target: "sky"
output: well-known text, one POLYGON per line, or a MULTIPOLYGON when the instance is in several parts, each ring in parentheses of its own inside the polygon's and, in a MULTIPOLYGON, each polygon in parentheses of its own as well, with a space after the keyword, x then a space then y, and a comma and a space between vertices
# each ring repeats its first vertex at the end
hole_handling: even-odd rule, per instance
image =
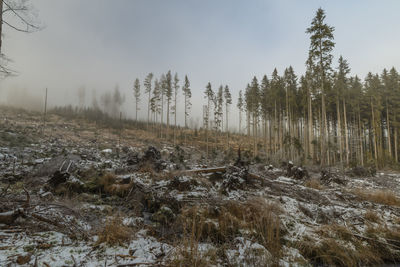
MULTIPOLYGON (((0 103, 11 103, 18 100, 41 105, 46 87, 49 91, 49 105, 78 104, 77 90, 81 87, 86 87, 86 105, 91 105, 94 91, 97 97, 107 91, 112 91, 117 84, 127 100, 123 104, 123 114, 127 117, 134 117, 133 81, 138 77, 141 82, 150 71, 157 77, 169 70, 177 73, 181 80, 188 74, 193 95, 192 124, 199 126, 206 84, 210 81, 215 91, 221 84, 227 84, 231 89, 235 107, 239 90, 243 90, 255 75, 260 78, 265 74, 270 75, 275 67, 280 74, 291 64, 298 76, 304 73, 310 38, 305 31, 320 6, 326 11, 326 22, 335 28, 335 42, 333 67, 336 67, 339 54, 348 60, 353 74, 363 78, 370 71, 376 73, 393 66, 400 70, 400 37, 396 30, 400 24, 400 1, 346 0, 279 0, 272 1, 262 0, 179 0, 30 0, 44 28, 40 31, 28 34, 17 32, 4 25, 3 45, 2 52, 13 61, 8 66, 19 72, 17 76, 0 80, 0 103)), ((140 117, 144 119, 147 115, 147 98, 142 95, 140 117)), ((234 107, 229 118, 234 125, 239 119, 234 107)), ((183 104, 178 107, 178 121, 183 123, 183 104)))

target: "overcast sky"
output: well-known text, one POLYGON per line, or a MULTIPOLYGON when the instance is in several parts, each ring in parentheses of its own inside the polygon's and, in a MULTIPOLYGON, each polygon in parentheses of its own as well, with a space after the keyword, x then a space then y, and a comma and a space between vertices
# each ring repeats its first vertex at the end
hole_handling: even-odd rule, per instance
MULTIPOLYGON (((1 102, 7 101, 7 90, 25 89, 32 93, 19 96, 34 101, 32 94, 43 96, 45 87, 49 87, 49 104, 77 103, 77 89, 84 85, 87 90, 87 105, 91 103, 91 90, 96 90, 98 96, 106 90, 112 90, 117 83, 125 95, 124 113, 128 116, 133 116, 134 108, 132 89, 134 79, 138 77, 142 81, 147 73, 152 72, 157 76, 166 71, 178 72, 181 79, 187 74, 192 86, 195 118, 199 114, 204 101, 203 92, 206 84, 210 81, 215 89, 221 84, 229 84, 235 101, 239 90, 244 88, 254 75, 260 77, 264 74, 270 75, 275 66, 281 74, 286 66, 292 65, 297 75, 303 74, 309 45, 309 37, 305 32, 319 6, 327 12, 327 23, 335 27, 334 67, 340 54, 349 61, 352 73, 364 77, 368 71, 377 72, 393 66, 400 70, 400 36, 397 31, 400 24, 400 1, 336 0, 279 1, 193 0, 37 0, 31 1, 45 27, 42 31, 30 34, 19 33, 4 26, 3 52, 14 61, 10 66, 19 72, 18 76, 0 81, 1 102)), ((238 119, 233 112, 232 120, 238 119)), ((143 104, 142 113, 147 109, 143 104)))

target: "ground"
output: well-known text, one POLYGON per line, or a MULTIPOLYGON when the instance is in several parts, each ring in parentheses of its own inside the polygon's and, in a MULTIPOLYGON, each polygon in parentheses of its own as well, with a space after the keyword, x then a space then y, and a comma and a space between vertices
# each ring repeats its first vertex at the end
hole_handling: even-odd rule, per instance
POLYGON ((230 266, 272 266, 337 265, 342 266, 394 264, 400 261, 400 201, 398 193, 400 188, 400 173, 388 170, 374 170, 363 168, 345 169, 310 166, 295 167, 289 162, 273 166, 264 159, 252 159, 243 151, 239 160, 233 151, 214 150, 208 160, 203 148, 179 139, 174 147, 172 140, 158 139, 155 133, 150 130, 127 127, 122 130, 97 123, 91 123, 81 118, 68 118, 52 114, 47 116, 45 128, 42 114, 2 107, 0 127, 0 266, 230 266))

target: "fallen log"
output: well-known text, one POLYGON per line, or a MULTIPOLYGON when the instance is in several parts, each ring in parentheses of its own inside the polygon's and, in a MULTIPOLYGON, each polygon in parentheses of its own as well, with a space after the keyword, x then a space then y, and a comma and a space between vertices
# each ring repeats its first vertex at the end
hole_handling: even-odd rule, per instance
POLYGON ((193 174, 208 173, 221 172, 225 172, 227 167, 225 166, 223 167, 206 168, 202 169, 196 169, 184 171, 181 173, 186 174, 193 174))

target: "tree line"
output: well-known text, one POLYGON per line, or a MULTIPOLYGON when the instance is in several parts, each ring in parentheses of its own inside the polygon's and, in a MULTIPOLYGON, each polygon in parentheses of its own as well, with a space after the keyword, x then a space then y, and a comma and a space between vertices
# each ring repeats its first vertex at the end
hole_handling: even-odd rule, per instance
MULTIPOLYGON (((379 74, 369 73, 363 80, 356 75, 351 77, 349 63, 341 55, 333 68, 334 28, 325 23, 326 15, 320 7, 306 32, 310 37, 310 43, 305 74, 298 76, 290 65, 280 75, 276 68, 269 77, 265 75, 261 78, 254 77, 243 90, 239 91, 236 107, 239 112, 239 134, 246 134, 252 141, 251 149, 255 155, 277 155, 281 158, 294 159, 326 165, 341 164, 348 166, 372 164, 381 167, 388 163, 398 163, 398 134, 400 123, 400 76, 395 68, 385 69, 379 74), (244 114, 246 123, 241 122, 244 114)), ((168 72, 152 82, 153 74, 148 74, 144 81, 144 87, 148 104, 147 121, 159 122, 161 128, 166 122, 165 136, 169 135, 171 113, 176 127, 177 98, 180 87, 178 76, 168 72)), ((206 132, 206 143, 208 152, 209 134, 220 135, 224 132, 229 147, 229 110, 232 103, 232 97, 228 85, 222 85, 214 90, 209 82, 204 90, 205 102, 203 109, 203 128, 206 132)), ((184 99, 185 128, 189 117, 191 92, 189 80, 186 75, 182 87, 184 99)), ((136 100, 136 114, 140 97, 140 83, 137 78, 134 84, 134 96, 136 100)), ((174 126, 174 140, 176 135, 174 126)))

